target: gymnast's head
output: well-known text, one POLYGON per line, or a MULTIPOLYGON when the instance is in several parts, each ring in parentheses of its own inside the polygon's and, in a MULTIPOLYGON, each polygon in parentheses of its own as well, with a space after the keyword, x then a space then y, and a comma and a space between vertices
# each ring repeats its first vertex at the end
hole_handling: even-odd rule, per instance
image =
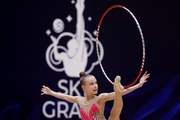
POLYGON ((79 73, 80 79, 80 84, 82 88, 83 91, 87 94, 97 94, 98 90, 98 86, 96 78, 92 75, 88 74, 85 73, 85 72, 81 72, 79 73))

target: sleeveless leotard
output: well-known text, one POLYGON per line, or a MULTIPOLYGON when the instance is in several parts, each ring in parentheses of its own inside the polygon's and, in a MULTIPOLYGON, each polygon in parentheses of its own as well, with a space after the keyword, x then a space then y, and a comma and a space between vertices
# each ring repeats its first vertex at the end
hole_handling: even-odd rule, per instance
POLYGON ((99 110, 95 103, 92 103, 92 104, 89 109, 87 113, 81 105, 80 108, 80 112, 82 119, 83 120, 98 120, 97 117, 98 113, 99 115, 99 110))
POLYGON ((80 112, 82 120, 98 120, 98 117, 97 116, 99 115, 100 111, 98 107, 94 102, 95 101, 93 101, 90 106, 87 112, 85 110, 81 104, 80 105, 80 112))

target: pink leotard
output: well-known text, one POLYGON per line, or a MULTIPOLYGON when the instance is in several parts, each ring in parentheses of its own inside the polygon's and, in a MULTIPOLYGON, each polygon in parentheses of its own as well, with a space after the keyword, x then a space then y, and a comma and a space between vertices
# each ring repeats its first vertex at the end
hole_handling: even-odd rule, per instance
POLYGON ((98 120, 97 116, 100 112, 98 107, 97 107, 95 103, 92 103, 87 113, 81 105, 80 108, 80 112, 82 119, 83 120, 98 120))

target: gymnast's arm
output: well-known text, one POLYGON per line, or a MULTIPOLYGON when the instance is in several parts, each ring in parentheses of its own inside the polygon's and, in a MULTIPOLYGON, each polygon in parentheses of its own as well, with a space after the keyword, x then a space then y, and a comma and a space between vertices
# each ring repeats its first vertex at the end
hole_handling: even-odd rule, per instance
MULTIPOLYGON (((99 95, 101 99, 100 101, 106 102, 109 101, 114 100, 115 96, 115 92, 112 92, 108 93, 102 93, 99 95)), ((127 94, 135 90, 140 87, 140 84, 136 84, 138 85, 135 85, 126 89, 124 89, 123 93, 122 91, 122 96, 127 94)))
POLYGON ((110 92, 112 93, 101 93, 100 96, 99 94, 100 100, 98 101, 105 102, 109 101, 114 100, 115 96, 115 92, 110 92))
POLYGON ((123 95, 125 95, 143 86, 146 81, 147 83, 147 78, 151 77, 150 76, 150 73, 147 73, 147 70, 142 77, 140 79, 139 83, 135 85, 125 89, 124 90, 122 94, 123 95))
POLYGON ((79 96, 74 96, 68 95, 58 92, 56 92, 52 90, 48 87, 43 85, 42 89, 41 90, 42 94, 41 92, 41 95, 49 95, 60 99, 65 100, 72 103, 78 103, 78 97, 81 97, 79 96))
MULTIPOLYGON (((127 94, 143 86, 144 83, 147 82, 147 78, 151 77, 150 76, 150 73, 147 73, 147 70, 141 78, 138 84, 135 85, 125 89, 124 90, 122 93, 122 96, 127 94)), ((114 100, 115 96, 115 92, 110 92, 112 93, 103 93, 99 95, 102 100, 102 101, 106 102, 107 101, 114 100)))
POLYGON ((135 85, 125 89, 124 90, 122 93, 122 95, 125 95, 141 87, 140 84, 141 83, 139 83, 135 85))

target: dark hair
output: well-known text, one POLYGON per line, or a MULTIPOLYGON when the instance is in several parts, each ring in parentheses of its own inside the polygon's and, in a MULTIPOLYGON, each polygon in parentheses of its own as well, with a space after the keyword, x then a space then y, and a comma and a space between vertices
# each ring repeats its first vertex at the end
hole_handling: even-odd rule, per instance
POLYGON ((85 81, 84 83, 86 77, 90 76, 90 74, 86 74, 85 72, 80 72, 79 74, 80 80, 80 84, 81 86, 84 85, 85 81))

